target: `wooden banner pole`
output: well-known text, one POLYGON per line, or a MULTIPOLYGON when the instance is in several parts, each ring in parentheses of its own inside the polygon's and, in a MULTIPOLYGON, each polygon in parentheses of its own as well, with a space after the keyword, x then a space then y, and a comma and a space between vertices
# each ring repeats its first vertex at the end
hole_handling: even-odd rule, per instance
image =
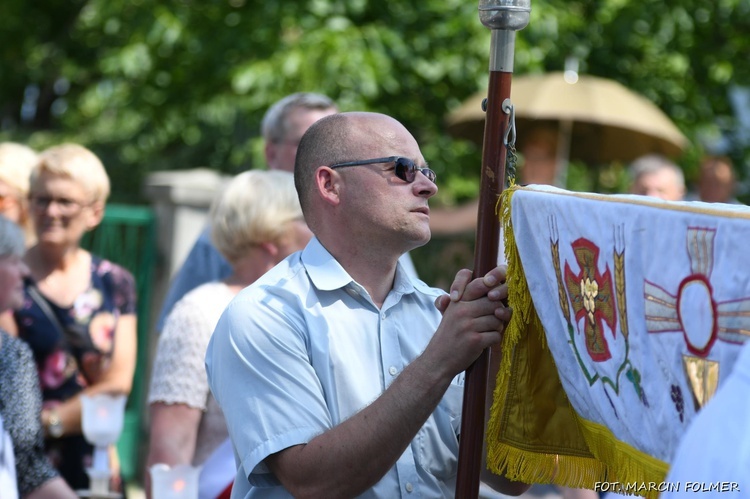
MULTIPOLYGON (((515 40, 515 31, 527 26, 530 9, 530 0, 511 0, 512 6, 482 8, 486 1, 480 1, 480 17, 483 23, 492 29, 492 38, 488 95, 485 102, 486 112, 480 182, 479 208, 475 246, 474 276, 482 276, 497 265, 500 233, 500 223, 496 208, 499 197, 505 185, 505 166, 507 150, 504 138, 509 125, 510 110, 504 111, 504 102, 510 103, 511 81, 515 40), (508 21, 507 9, 517 16, 510 29, 495 29, 496 25, 508 21)), ((483 463, 483 449, 490 356, 490 350, 486 349, 466 372, 459 452, 456 497, 462 499, 479 497, 479 478, 483 463)))

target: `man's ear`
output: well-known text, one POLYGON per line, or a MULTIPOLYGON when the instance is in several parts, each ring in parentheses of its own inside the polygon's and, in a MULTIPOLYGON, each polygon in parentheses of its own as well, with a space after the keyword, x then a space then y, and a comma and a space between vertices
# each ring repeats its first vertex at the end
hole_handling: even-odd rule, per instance
POLYGON ((278 245, 272 242, 264 242, 259 245, 271 256, 272 259, 276 257, 280 251, 278 245))
POLYGON ((325 202, 333 206, 337 206, 340 202, 340 198, 341 178, 334 170, 327 166, 321 166, 314 172, 314 180, 318 193, 325 202))
POLYGON ((271 169, 271 165, 274 165, 277 156, 277 152, 276 145, 266 140, 264 148, 264 154, 267 166, 271 169))

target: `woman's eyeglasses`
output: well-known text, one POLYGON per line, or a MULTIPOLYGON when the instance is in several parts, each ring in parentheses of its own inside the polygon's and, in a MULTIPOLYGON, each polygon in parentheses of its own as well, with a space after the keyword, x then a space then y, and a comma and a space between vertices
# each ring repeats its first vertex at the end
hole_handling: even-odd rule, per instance
POLYGON ((66 216, 76 215, 81 209, 87 205, 71 199, 65 198, 57 198, 46 196, 36 196, 32 195, 29 198, 31 208, 42 211, 47 210, 53 203, 56 204, 61 215, 66 216))
POLYGON ((395 162, 395 175, 408 183, 412 183, 416 178, 417 173, 420 172, 425 175, 428 179, 434 183, 436 182, 436 174, 432 169, 419 167, 411 159, 397 156, 387 157, 339 163, 328 166, 333 169, 345 167, 395 162))

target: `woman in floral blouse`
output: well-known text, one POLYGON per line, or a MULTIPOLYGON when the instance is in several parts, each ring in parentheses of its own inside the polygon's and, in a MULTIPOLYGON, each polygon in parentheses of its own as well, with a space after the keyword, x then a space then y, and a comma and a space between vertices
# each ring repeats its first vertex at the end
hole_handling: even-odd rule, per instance
POLYGON ((42 421, 45 431, 47 454, 72 489, 88 489, 89 481, 85 469, 91 466, 92 447, 82 436, 80 394, 94 395, 98 393, 129 394, 136 362, 136 320, 135 283, 132 275, 117 265, 93 255, 79 246, 82 236, 100 224, 109 192, 109 180, 101 161, 89 149, 73 144, 64 144, 43 151, 31 174, 29 202, 38 242, 28 250, 25 259, 31 274, 26 283, 24 306, 15 313, 19 336, 30 345, 38 368, 43 397, 42 421))

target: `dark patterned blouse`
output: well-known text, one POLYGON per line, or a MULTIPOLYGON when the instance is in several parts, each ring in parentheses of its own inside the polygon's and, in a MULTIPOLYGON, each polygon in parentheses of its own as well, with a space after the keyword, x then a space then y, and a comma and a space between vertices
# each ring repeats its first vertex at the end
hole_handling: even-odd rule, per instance
MULTIPOLYGON (((58 324, 54 324, 29 294, 29 287, 35 285, 30 281, 26 282, 24 306, 14 313, 20 337, 28 343, 32 350, 39 372, 44 408, 52 407, 67 400, 98 381, 99 374, 105 371, 113 353, 114 337, 119 316, 136 313, 135 279, 127 270, 111 262, 92 255, 90 287, 77 297, 72 307, 61 307, 45 298, 48 306, 57 319, 58 324)), ((89 481, 85 469, 91 466, 93 447, 80 435, 71 435, 56 439, 46 439, 47 452, 53 464, 73 489, 88 489, 89 481)))
POLYGON ((4 331, 0 330, 0 404, 0 412, 5 430, 10 434, 13 445, 16 463, 16 471, 19 496, 23 497, 58 475, 44 453, 44 437, 40 419, 41 407, 41 396, 37 374, 32 361, 32 354, 29 348, 24 342, 10 336, 4 331))

